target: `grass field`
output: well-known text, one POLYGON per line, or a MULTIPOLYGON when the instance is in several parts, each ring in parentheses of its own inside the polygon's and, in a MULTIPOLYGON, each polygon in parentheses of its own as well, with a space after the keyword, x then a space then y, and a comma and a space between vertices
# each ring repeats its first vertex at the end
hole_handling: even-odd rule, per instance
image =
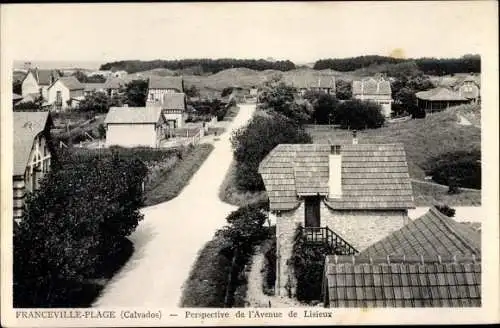
POLYGON ((413 193, 416 206, 430 206, 434 204, 446 204, 450 206, 481 206, 481 191, 478 190, 462 189, 460 193, 452 195, 448 194, 448 187, 435 184, 426 183, 426 182, 413 181, 412 184, 413 193))
POLYGON ((185 153, 181 159, 177 161, 171 166, 162 170, 156 175, 154 180, 150 186, 146 186, 145 195, 145 206, 150 206, 170 200, 176 197, 189 182, 192 177, 210 154, 214 147, 210 144, 198 144, 191 150, 185 153))
MULTIPOLYGON (((481 131, 478 127, 458 125, 457 116, 453 109, 446 111, 430 114, 426 118, 397 123, 392 123, 378 129, 370 129, 358 132, 359 143, 404 143, 411 177, 422 180, 426 175, 424 171, 428 161, 437 156, 448 152, 481 150, 481 131)), ((315 143, 328 143, 330 139, 333 142, 350 143, 352 139, 350 130, 332 129, 327 126, 306 126, 307 130, 312 136, 315 143)))

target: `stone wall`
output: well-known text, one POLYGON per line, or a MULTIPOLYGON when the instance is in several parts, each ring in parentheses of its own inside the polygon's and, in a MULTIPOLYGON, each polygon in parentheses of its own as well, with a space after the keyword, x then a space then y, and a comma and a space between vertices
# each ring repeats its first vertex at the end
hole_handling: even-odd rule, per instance
POLYGON ((320 208, 321 222, 321 226, 327 226, 336 233, 353 246, 359 251, 361 251, 378 241, 404 226, 409 221, 408 217, 407 210, 365 210, 345 211, 333 210, 327 206, 324 202, 321 202, 320 208))

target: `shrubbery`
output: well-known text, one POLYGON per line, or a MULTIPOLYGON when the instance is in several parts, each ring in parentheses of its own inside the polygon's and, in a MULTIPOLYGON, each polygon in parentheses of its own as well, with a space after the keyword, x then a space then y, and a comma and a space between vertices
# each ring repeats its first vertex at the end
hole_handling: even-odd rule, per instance
POLYGON ((335 114, 335 122, 345 129, 355 129, 360 130, 368 128, 378 128, 384 125, 385 119, 381 112, 381 107, 375 103, 356 100, 349 100, 339 104, 335 114))
POLYGON ((434 181, 441 184, 448 185, 451 187, 456 184, 456 186, 470 188, 481 189, 481 154, 479 150, 475 150, 473 151, 463 151, 446 153, 430 160, 426 165, 426 173, 431 176, 434 181))
POLYGON ((253 117, 247 126, 240 128, 232 133, 231 140, 234 155, 236 162, 236 182, 239 188, 243 190, 256 191, 264 189, 263 182, 258 171, 259 164, 270 151, 279 144, 285 143, 289 144, 298 143, 311 143, 312 139, 302 128, 297 126, 290 119, 279 114, 266 114, 253 117))
POLYGON ((454 217, 456 212, 455 209, 452 208, 445 204, 441 205, 435 205, 436 209, 438 209, 440 212, 449 217, 454 217))
POLYGON ((23 217, 14 234, 14 307, 88 306, 98 288, 91 288, 92 293, 80 293, 80 298, 73 299, 75 291, 84 290, 90 279, 108 277, 131 253, 131 246, 125 238, 133 232, 142 218, 139 209, 142 205, 142 183, 147 171, 143 163, 136 159, 125 160, 115 154, 109 158, 103 158, 88 156, 85 161, 62 154, 60 162, 53 164, 52 170, 41 182, 41 188, 28 196, 23 217))

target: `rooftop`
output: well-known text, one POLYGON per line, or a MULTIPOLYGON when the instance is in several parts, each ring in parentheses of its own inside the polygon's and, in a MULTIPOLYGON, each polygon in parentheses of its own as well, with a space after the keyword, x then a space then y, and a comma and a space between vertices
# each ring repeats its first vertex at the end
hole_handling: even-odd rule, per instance
POLYGON ((467 99, 459 95, 459 93, 444 87, 438 87, 433 89, 417 92, 416 95, 418 99, 430 101, 466 101, 467 99))
POLYGON ((153 75, 151 77, 150 75, 148 87, 150 89, 175 89, 179 92, 183 92, 184 90, 183 78, 179 76, 180 77, 172 77, 174 76, 165 77, 153 75))
POLYGON ((73 76, 69 76, 67 77, 63 77, 59 78, 56 82, 59 81, 64 85, 70 90, 81 90, 85 88, 86 87, 73 76))
POLYGON ((36 69, 31 69, 27 72, 26 76, 30 73, 32 73, 39 85, 49 85, 54 81, 58 79, 61 75, 58 70, 40 69, 34 68, 36 69))
POLYGON ((481 234, 470 227, 459 223, 442 213, 434 207, 431 207, 429 211, 421 217, 409 223, 385 238, 372 245, 358 255, 368 257, 394 255, 417 256, 434 256, 438 255, 445 256, 463 255, 476 256, 480 256, 481 252, 481 234))
POLYGON ((148 107, 111 107, 105 118, 105 124, 148 124, 148 123, 152 124, 156 123, 160 120, 161 114, 161 107, 150 106, 148 107))
POLYGON ((183 93, 167 93, 163 96, 163 100, 160 106, 164 109, 172 109, 185 110, 186 108, 186 95, 183 93))
POLYGON ((32 111, 34 112, 22 111, 24 112, 13 112, 13 128, 14 132, 13 149, 14 156, 13 175, 21 175, 25 173, 31 151, 35 137, 51 125, 52 121, 49 112, 32 111))
POLYGON ((353 81, 352 90, 352 95, 391 95, 391 86, 389 81, 381 78, 377 79, 373 78, 362 79, 364 80, 353 81))
POLYGON ((262 176, 270 203, 270 209, 274 211, 293 209, 299 205, 299 196, 318 195, 327 197, 325 203, 333 209, 406 209, 414 207, 412 190, 404 148, 402 144, 355 144, 341 145, 341 180, 342 196, 337 199, 328 199, 329 167, 329 158, 331 146, 327 144, 280 144, 273 149, 260 164, 259 172, 262 176))

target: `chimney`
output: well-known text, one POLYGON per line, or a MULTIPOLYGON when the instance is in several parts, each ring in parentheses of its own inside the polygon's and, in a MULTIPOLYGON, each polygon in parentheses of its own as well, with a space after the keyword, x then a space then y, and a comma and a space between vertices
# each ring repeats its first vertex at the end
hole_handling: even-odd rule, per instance
POLYGON ((329 178, 328 182, 329 198, 340 198, 342 194, 341 181, 341 170, 342 172, 341 163, 341 145, 330 145, 329 164, 329 178))
POLYGON ((352 143, 354 145, 358 144, 357 132, 358 131, 354 130, 352 132, 352 138, 353 136, 352 143))

